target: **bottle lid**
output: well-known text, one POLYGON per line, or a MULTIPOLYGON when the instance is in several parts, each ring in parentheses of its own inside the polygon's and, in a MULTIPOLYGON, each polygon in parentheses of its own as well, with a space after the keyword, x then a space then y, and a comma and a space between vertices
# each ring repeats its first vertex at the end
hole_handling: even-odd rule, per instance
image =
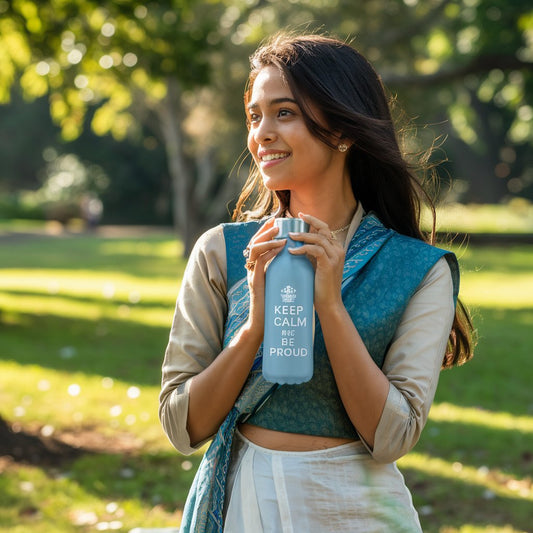
POLYGON ((308 232, 309 228, 309 224, 308 224, 299 218, 276 218, 274 224, 275 226, 279 228, 279 231, 275 238, 279 239, 288 237, 288 233, 291 232, 299 233, 308 232))

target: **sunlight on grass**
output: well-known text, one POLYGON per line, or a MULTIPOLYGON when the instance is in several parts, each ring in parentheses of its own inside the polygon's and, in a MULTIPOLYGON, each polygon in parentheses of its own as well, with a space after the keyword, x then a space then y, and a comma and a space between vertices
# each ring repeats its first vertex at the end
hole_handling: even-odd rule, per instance
MULTIPOLYGON (((147 281, 125 273, 107 272, 40 270, 37 274, 13 269, 4 269, 0 281, 0 304, 7 315, 24 313, 43 314, 93 320, 98 320, 104 317, 147 325, 170 325, 176 297, 179 290, 180 279, 160 278, 147 281)), ((16 317, 12 317, 10 321, 17 321, 16 317)))
POLYGON ((0 296, 0 303, 9 317, 10 309, 17 309, 13 320, 17 320, 16 316, 21 313, 44 314, 60 317, 67 316, 71 319, 82 319, 96 321, 104 318, 150 326, 167 326, 171 323, 173 311, 173 304, 169 303, 168 307, 150 307, 146 305, 140 307, 129 301, 126 295, 123 300, 124 303, 103 299, 92 302, 74 301, 71 296, 59 297, 50 298, 49 296, 28 296, 17 294, 15 290, 11 296, 0 296))
POLYGON ((439 533, 528 533, 521 529, 516 529, 512 526, 496 527, 492 526, 486 527, 481 527, 470 524, 466 524, 459 528, 449 527, 445 527, 441 528, 439 533))
POLYGON ((513 430, 525 433, 533 433, 533 417, 525 416, 518 416, 503 412, 497 412, 485 410, 477 408, 468 408, 462 407, 448 403, 434 403, 431 408, 430 415, 430 419, 437 422, 451 422, 464 425, 479 426, 501 430, 513 430))
POLYGON ((156 301, 160 304, 164 302, 174 303, 181 280, 176 277, 160 277, 147 280, 124 272, 110 270, 103 272, 96 272, 88 270, 49 270, 41 269, 36 272, 30 270, 12 269, 2 269, 2 275, 0 279, 0 290, 15 290, 21 293, 34 292, 45 295, 68 295, 110 300, 115 298, 136 303, 147 300, 156 301))
POLYGON ((122 241, 117 243, 113 242, 108 242, 101 246, 102 255, 129 255, 165 258, 174 260, 182 251, 182 244, 170 239, 169 241, 156 244, 144 241, 122 241))
POLYGON ((462 298, 471 305, 490 306, 501 308, 513 309, 528 308, 533 306, 533 268, 531 274, 513 274, 512 276, 507 273, 479 272, 471 273, 465 273, 462 280, 461 293, 462 298))
MULTIPOLYGON (((533 233, 533 204, 525 200, 516 200, 509 205, 449 204, 437 208, 437 230, 442 232, 487 233, 533 233)), ((424 211, 422 219, 424 227, 428 229, 431 225, 430 211, 424 211)))
POLYGON ((408 468, 420 471, 432 477, 438 477, 462 482, 471 486, 476 486, 491 492, 485 492, 488 500, 494 495, 510 498, 525 499, 533 502, 533 488, 531 478, 518 479, 503 472, 497 468, 491 468, 484 466, 477 468, 464 464, 458 461, 450 462, 444 459, 420 453, 412 452, 398 460, 398 465, 402 468, 408 468))
POLYGON ((157 414, 159 387, 135 386, 110 377, 50 370, 37 365, 20 365, 14 362, 0 361, 0 410, 7 419, 28 425, 49 436, 65 430, 73 431, 88 428, 98 431, 105 435, 111 435, 117 432, 126 432, 136 437, 136 447, 153 450, 171 450, 170 445, 160 426, 157 414))
MULTIPOLYGON (((0 493, 8 499, 0 503, 0 532, 74 532, 121 525, 124 531, 135 526, 154 527, 177 526, 183 503, 202 452, 184 458, 173 450, 162 430, 157 415, 161 365, 185 260, 176 256, 176 241, 163 235, 113 239, 95 235, 65 236, 58 238, 24 239, 0 248, 0 313, 3 343, 0 364, 0 414, 17 428, 47 437, 75 438, 88 447, 96 438, 104 453, 88 454, 61 468, 40 468, 7 463, 0 477, 0 493), (109 452, 108 443, 129 444, 109 452)), ((482 334, 478 352, 472 363, 443 374, 428 427, 415 451, 399 462, 414 479, 413 497, 433 510, 425 517, 428 533, 518 533, 525 525, 531 499, 531 463, 528 444, 533 428, 529 396, 529 330, 533 331, 533 251, 529 246, 490 247, 456 246, 463 274, 461 296, 474 310, 482 334), (455 519, 448 519, 451 509, 459 511, 455 519), (485 510, 493 512, 486 520, 482 517, 485 510)), ((506 214, 518 224, 517 213, 506 214)))

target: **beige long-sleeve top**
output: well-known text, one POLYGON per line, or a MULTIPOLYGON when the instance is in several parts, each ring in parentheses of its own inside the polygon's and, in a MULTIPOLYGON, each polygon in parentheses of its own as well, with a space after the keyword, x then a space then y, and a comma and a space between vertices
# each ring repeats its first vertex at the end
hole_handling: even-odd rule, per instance
MULTIPOLYGON (((363 442, 374 459, 380 462, 392 462, 406 453, 415 445, 426 422, 435 391, 454 315, 453 287, 450 270, 445 259, 441 258, 427 274, 408 304, 386 356, 382 370, 390 382, 388 397, 377 428, 373 448, 363 442)), ((167 436, 176 449, 184 454, 191 454, 203 445, 205 441, 192 447, 186 426, 187 420, 190 379, 208 366, 223 349, 224 325, 227 311, 226 258, 224 235, 221 225, 206 232, 197 242, 189 259, 178 296, 173 322, 162 368, 162 388, 160 396, 159 416, 167 436)), ((361 207, 354 215, 346 240, 347 245, 360 223, 363 213, 361 207)))

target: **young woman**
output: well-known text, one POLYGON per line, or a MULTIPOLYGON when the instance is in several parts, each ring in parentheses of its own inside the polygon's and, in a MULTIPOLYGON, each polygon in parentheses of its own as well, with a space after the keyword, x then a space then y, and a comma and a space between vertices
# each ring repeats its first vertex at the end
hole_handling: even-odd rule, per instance
POLYGON ((418 517, 395 461, 414 446, 427 419, 441 368, 464 362, 471 357, 470 322, 457 300, 459 271, 454 255, 427 244, 419 227, 419 185, 401 154, 381 81, 366 59, 343 42, 325 37, 278 35, 253 54, 245 102, 249 132, 248 144, 255 166, 236 206, 235 223, 217 226, 201 236, 192 252, 181 287, 163 368, 160 417, 169 439, 180 452, 188 455, 213 438, 201 464, 186 504, 182 526, 184 532, 398 532, 421 531, 418 517), (275 386, 261 378, 265 283, 267 265, 286 244, 286 240, 275 240, 274 217, 300 217, 311 226, 310 232, 290 236, 304 244, 290 253, 306 255, 314 265, 316 326, 313 378, 305 384, 275 386), (245 202, 256 193, 253 209, 244 211, 245 202))

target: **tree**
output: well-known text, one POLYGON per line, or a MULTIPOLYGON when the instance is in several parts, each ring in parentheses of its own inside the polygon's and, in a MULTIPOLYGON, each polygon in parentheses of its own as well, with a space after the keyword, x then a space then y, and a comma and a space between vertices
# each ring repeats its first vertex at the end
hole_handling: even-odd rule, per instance
POLYGON ((531 100, 533 84, 533 15, 530 2, 522 0, 376 0, 370 2, 302 0, 298 2, 256 2, 253 10, 233 7, 234 19, 231 41, 242 47, 255 46, 260 38, 288 25, 297 29, 324 29, 350 41, 372 61, 392 94, 397 96, 406 113, 424 125, 419 132, 421 142, 417 146, 411 136, 411 149, 414 153, 422 145, 431 145, 433 137, 446 136, 450 140, 444 145, 454 172, 469 187, 462 197, 466 201, 495 202, 517 194, 533 196, 533 104, 531 100), (434 124, 429 129, 424 124, 434 124))
MULTIPOLYGON (((27 0, 0 3, 2 17, 0 24, 0 102, 8 101, 12 85, 20 84, 26 99, 34 99, 48 93, 52 117, 60 125, 64 139, 71 140, 80 136, 88 107, 96 107, 91 126, 98 135, 112 134, 116 139, 139 134, 143 126, 150 128, 165 146, 171 182, 175 225, 185 243, 185 253, 189 252, 200 225, 212 222, 201 218, 211 210, 205 206, 221 184, 214 167, 204 164, 210 157, 210 147, 194 147, 188 144, 183 131, 184 122, 195 103, 199 88, 206 86, 210 78, 209 54, 214 48, 210 35, 216 28, 218 17, 217 2, 200 3, 193 0, 156 1, 143 5, 129 0, 97 2, 90 0, 51 0, 43 2, 27 0)), ((211 214, 213 218, 221 217, 219 212, 211 214)))
MULTIPOLYGON (((419 130, 423 145, 432 143, 431 136, 448 135, 447 152, 453 172, 470 185, 464 200, 493 202, 517 193, 533 198, 533 164, 530 148, 533 136, 532 86, 533 18, 529 2, 498 0, 375 0, 361 3, 348 0, 303 0, 287 2, 272 0, 164 0, 142 4, 128 0, 98 2, 91 0, 18 0, 0 3, 0 100, 7 100, 10 87, 21 85, 27 98, 48 94, 52 114, 68 140, 80 134, 87 108, 96 109, 90 124, 99 136, 109 133, 120 139, 148 130, 164 144, 172 183, 174 219, 188 252, 199 230, 227 216, 227 203, 240 181, 225 179, 244 146, 245 131, 241 96, 248 69, 247 57, 264 37, 287 26, 300 30, 322 29, 349 40, 373 62, 392 94, 397 94, 408 115, 436 126, 419 130)), ((419 146, 412 143, 410 148, 415 153, 419 146)))

